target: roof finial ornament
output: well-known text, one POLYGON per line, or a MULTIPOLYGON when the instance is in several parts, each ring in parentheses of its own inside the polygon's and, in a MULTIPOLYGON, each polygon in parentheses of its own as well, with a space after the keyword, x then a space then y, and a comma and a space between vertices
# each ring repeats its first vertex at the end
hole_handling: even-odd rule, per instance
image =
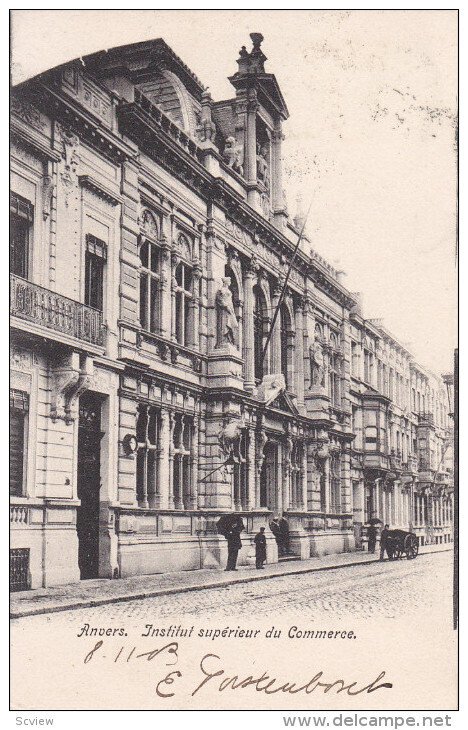
POLYGON ((242 75, 259 74, 264 74, 264 63, 267 59, 262 50, 261 49, 261 44, 264 39, 263 34, 254 32, 249 34, 252 41, 253 47, 250 53, 247 51, 244 45, 239 52, 239 57, 237 61, 239 68, 238 73, 242 75))
POLYGON ((261 33, 257 33, 253 32, 249 34, 253 44, 253 51, 260 51, 260 46, 264 39, 264 37, 261 33))

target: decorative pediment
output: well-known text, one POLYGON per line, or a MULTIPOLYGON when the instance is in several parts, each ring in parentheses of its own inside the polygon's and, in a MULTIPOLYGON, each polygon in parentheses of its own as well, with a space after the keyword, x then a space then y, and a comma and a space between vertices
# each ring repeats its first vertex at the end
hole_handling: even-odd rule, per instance
POLYGON ((271 402, 269 407, 293 415, 297 415, 298 411, 290 395, 285 391, 283 391, 271 402))

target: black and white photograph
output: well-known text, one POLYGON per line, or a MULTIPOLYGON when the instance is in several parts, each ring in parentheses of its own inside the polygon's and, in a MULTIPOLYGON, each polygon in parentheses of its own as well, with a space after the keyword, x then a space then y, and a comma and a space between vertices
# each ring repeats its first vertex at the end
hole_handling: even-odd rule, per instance
POLYGON ((458 708, 458 504, 457 223, 458 11, 450 10, 39 10, 11 10, 10 167, 10 614, 11 710, 107 710, 442 711, 458 708))

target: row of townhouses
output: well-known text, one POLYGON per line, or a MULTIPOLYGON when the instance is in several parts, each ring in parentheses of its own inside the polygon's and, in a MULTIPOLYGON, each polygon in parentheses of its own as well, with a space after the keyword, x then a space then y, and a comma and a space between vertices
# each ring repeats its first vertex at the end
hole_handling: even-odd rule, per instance
POLYGON ((100 576, 115 577, 225 566, 226 542, 215 527, 222 513, 239 512, 245 524, 239 564, 253 562, 253 535, 266 525, 268 562, 278 561, 277 545, 268 525, 273 516, 284 516, 289 526, 289 552, 299 559, 364 547, 366 525, 372 517, 417 533, 421 544, 452 541, 453 487, 449 392, 444 381, 417 364, 409 351, 377 320, 364 319, 359 296, 345 289, 340 274, 302 238, 290 275, 288 269, 303 221, 288 215, 282 186, 282 126, 289 113, 274 74, 266 73, 261 34, 251 34, 253 49, 241 48, 231 98, 217 102, 179 57, 160 39, 99 52, 41 74, 13 90, 11 112, 11 388, 10 517, 12 530, 10 560, 13 589, 56 585, 100 576), (271 322, 284 288, 285 294, 275 323, 271 322))

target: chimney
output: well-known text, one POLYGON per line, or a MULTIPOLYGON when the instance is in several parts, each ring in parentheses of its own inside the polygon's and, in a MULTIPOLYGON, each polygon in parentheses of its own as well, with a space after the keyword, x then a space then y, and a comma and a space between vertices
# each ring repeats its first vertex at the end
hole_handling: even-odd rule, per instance
POLYGON ((296 200, 297 209, 296 207, 296 213, 294 217, 294 224, 297 230, 301 231, 304 224, 305 218, 305 214, 303 208, 303 203, 302 196, 298 193, 296 200))
POLYGON ((350 295, 356 300, 356 303, 352 309, 352 311, 359 315, 361 318, 363 315, 363 293, 361 292, 355 292, 350 295))

